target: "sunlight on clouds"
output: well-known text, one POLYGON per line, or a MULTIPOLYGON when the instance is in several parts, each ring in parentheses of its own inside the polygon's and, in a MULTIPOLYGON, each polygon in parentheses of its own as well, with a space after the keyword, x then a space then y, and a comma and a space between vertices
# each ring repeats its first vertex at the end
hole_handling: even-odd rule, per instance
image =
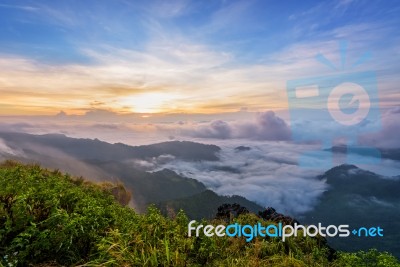
POLYGON ((146 93, 142 94, 138 94, 133 96, 124 97, 119 100, 118 103, 119 104, 126 107, 130 107, 132 112, 143 113, 167 112, 172 109, 176 108, 176 105, 178 97, 177 95, 166 93, 146 93))
POLYGON ((315 54, 322 53, 335 64, 339 63, 337 40, 349 40, 348 63, 352 63, 364 52, 370 49, 375 59, 360 67, 377 72, 381 106, 396 106, 399 98, 397 86, 398 60, 397 24, 397 20, 391 17, 397 9, 378 4, 360 5, 357 1, 347 0, 305 5, 300 8, 290 8, 278 13, 273 5, 257 3, 252 1, 226 1, 207 3, 184 0, 135 3, 128 1, 118 1, 96 5, 92 9, 69 3, 54 3, 23 5, 1 5, 11 24, 3 30, 13 30, 13 34, 8 36, 10 44, 16 44, 14 49, 8 49, 6 44, 0 55, 0 115, 25 114, 55 114, 62 110, 70 114, 83 114, 89 110, 100 109, 124 114, 129 112, 162 113, 214 113, 235 112, 245 107, 253 112, 287 108, 286 81, 301 78, 333 74, 328 69, 316 62, 315 54), (379 9, 388 18, 369 17, 379 9), (24 23, 20 24, 19 12, 24 12, 24 23), (349 18, 354 16, 354 20, 339 23, 344 17, 349 18), (32 29, 46 38, 37 38, 32 29))
MULTIPOLYGON (((207 113, 239 110, 244 104, 226 110, 226 103, 247 103, 247 106, 263 108, 267 99, 253 98, 246 99, 246 95, 262 94, 274 87, 265 73, 269 70, 264 66, 233 66, 231 55, 223 52, 216 52, 202 45, 181 42, 178 46, 150 44, 145 52, 108 47, 104 50, 84 50, 87 56, 91 57, 95 63, 91 65, 64 65, 50 66, 31 60, 19 57, 0 57, 0 91, 3 96, 0 103, 4 105, 15 103, 28 107, 37 107, 37 114, 47 113, 52 115, 62 109, 67 112, 91 109, 93 101, 102 102, 102 108, 111 109, 117 112, 126 112, 127 108, 133 112, 186 112, 190 113, 203 112, 207 113), (205 110, 206 106, 214 106, 212 110, 205 110), (223 99, 223 105, 218 107, 223 99)), ((270 102, 281 103, 280 97, 269 99, 270 102)), ((12 111, 2 108, 0 114, 10 114, 12 111)))
MULTIPOLYGON (((71 113, 82 114, 91 109, 100 108, 92 103, 101 103, 101 108, 111 110, 118 113, 134 112, 145 113, 169 113, 173 112, 196 113, 216 113, 237 111, 246 106, 252 111, 262 111, 268 109, 287 109, 286 81, 296 78, 327 74, 329 69, 324 70, 314 57, 318 51, 337 62, 337 43, 332 41, 299 44, 286 47, 275 53, 261 59, 260 63, 246 64, 238 64, 234 55, 221 51, 216 51, 204 45, 189 42, 182 37, 177 43, 164 39, 151 42, 141 51, 105 46, 82 50, 85 55, 91 59, 92 64, 47 65, 28 58, 0 55, 0 106, 0 114, 54 114, 61 110, 71 113)), ((359 56, 359 43, 348 52, 350 56, 359 56)), ((387 92, 391 85, 384 85, 382 89, 387 92)))

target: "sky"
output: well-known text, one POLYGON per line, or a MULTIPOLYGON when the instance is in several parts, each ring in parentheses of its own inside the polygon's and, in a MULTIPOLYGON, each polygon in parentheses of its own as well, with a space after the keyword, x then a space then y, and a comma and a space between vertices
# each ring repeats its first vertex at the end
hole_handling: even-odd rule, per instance
POLYGON ((275 111, 288 109, 287 82, 295 79, 355 71, 371 71, 376 75, 380 107, 390 109, 399 105, 400 35, 400 3, 396 1, 337 0, 333 1, 191 1, 187 0, 165 1, 131 1, 125 0, 101 1, 10 1, 0 0, 0 111, 0 115, 14 116, 63 114, 70 115, 98 114, 102 116, 107 112, 115 114, 183 114, 216 114, 275 111), (315 57, 322 53, 336 68, 322 64, 315 57), (340 47, 344 42, 348 45, 342 67, 340 47), (370 58, 355 68, 351 68, 367 52, 370 58))
MULTIPOLYGON (((400 149, 400 101, 400 2, 395 0, 272 1, 268 0, 229 1, 225 0, 201 1, 180 0, 170 1, 88 0, 82 1, 0 0, 0 132, 22 132, 34 134, 58 133, 77 138, 95 138, 112 143, 122 142, 131 145, 149 144, 173 140, 186 140, 218 145, 222 148, 219 162, 190 163, 173 159, 164 166, 200 181, 220 194, 239 194, 264 205, 271 205, 290 214, 308 211, 326 188, 326 184, 314 177, 330 167, 310 171, 300 166, 300 156, 306 152, 338 144, 359 145, 384 149, 400 149), (242 144, 252 149, 239 154, 235 148, 242 144), (229 165, 235 172, 223 171, 229 165)), ((397 176, 400 171, 398 161, 383 159, 379 164, 365 164, 361 167, 386 176, 397 176)), ((324 150, 316 156, 307 160, 318 165, 349 163, 344 155, 331 161, 329 152, 324 150)), ((14 153, 5 141, 0 138, 0 155, 14 153)))

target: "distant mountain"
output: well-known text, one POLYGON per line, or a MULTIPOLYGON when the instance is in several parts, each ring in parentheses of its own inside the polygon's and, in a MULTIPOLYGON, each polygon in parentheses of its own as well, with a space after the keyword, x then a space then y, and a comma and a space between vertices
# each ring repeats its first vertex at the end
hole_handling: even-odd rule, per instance
POLYGON ((333 168, 318 178, 326 181, 330 189, 323 194, 314 210, 304 215, 301 221, 310 224, 316 224, 320 222, 325 225, 333 224, 337 225, 342 224, 350 224, 351 230, 361 227, 375 227, 379 226, 384 229, 384 237, 357 237, 352 235, 346 238, 329 238, 329 241, 334 248, 349 251, 353 251, 375 247, 381 250, 387 250, 400 257, 400 215, 400 179, 393 177, 384 177, 371 172, 360 169, 353 165, 342 165, 333 168))
POLYGON ((168 214, 172 212, 177 213, 181 209, 183 209, 189 218, 195 219, 199 220, 203 218, 210 219, 214 218, 217 213, 217 208, 223 204, 232 204, 236 203, 246 208, 253 213, 257 213, 263 210, 264 208, 253 202, 248 200, 243 197, 235 195, 231 196, 221 196, 210 190, 205 191, 189 197, 175 199, 159 203, 157 205, 164 214, 168 214))
MULTIPOLYGON (((139 146, 131 146, 120 143, 112 144, 95 139, 85 139, 71 138, 61 134, 34 135, 22 133, 14 133, 0 132, 0 139, 8 148, 3 152, 0 145, 0 157, 3 153, 3 159, 13 159, 27 163, 36 162, 48 168, 59 169, 78 176, 84 176, 96 181, 105 181, 109 180, 122 182, 132 194, 133 201, 131 204, 137 211, 144 212, 149 204, 156 203, 167 203, 176 210, 183 209, 190 209, 189 215, 195 218, 209 218, 214 215, 218 206, 224 203, 231 203, 236 202, 255 212, 262 210, 260 206, 244 198, 236 196, 232 197, 219 196, 206 188, 204 184, 194 179, 184 177, 168 169, 148 173, 146 166, 150 164, 155 166, 163 160, 167 160, 171 157, 186 161, 219 161, 218 153, 221 149, 217 146, 184 141, 175 141, 139 146), (208 203, 196 211, 193 207, 202 203, 208 203)), ((222 168, 235 172, 235 170, 223 165, 222 168)))
MULTIPOLYGON (((400 161, 400 149, 392 149, 382 148, 378 148, 381 154, 381 158, 386 159, 388 159, 400 161)), ((347 146, 341 145, 337 145, 339 146, 334 146, 330 149, 335 153, 343 153, 341 154, 347 153, 348 149, 347 146)), ((360 155, 365 156, 365 151, 361 149, 353 149, 352 152, 360 155)))
POLYGON ((127 188, 131 190, 136 205, 135 208, 140 211, 144 211, 147 205, 179 198, 189 197, 205 191, 207 190, 204 184, 194 179, 181 176, 174 172, 168 169, 164 169, 156 172, 147 172, 136 168, 127 163, 112 161, 114 162, 92 163, 96 166, 116 176, 127 188))
POLYGON ((251 148, 247 146, 239 146, 235 148, 235 152, 238 152, 247 151, 251 150, 251 148))
POLYGON ((0 132, 0 137, 12 148, 19 148, 29 152, 31 149, 31 145, 42 146, 60 150, 69 155, 77 159, 85 160, 89 160, 93 159, 101 161, 110 161, 108 160, 119 161, 134 158, 144 159, 161 156, 166 154, 171 155, 179 159, 190 161, 200 161, 202 160, 215 161, 219 159, 217 153, 221 149, 215 145, 209 145, 185 141, 176 141, 164 142, 150 145, 136 146, 131 146, 120 143, 112 144, 95 139, 71 138, 61 134, 54 134, 36 135, 21 133, 14 133, 0 132))

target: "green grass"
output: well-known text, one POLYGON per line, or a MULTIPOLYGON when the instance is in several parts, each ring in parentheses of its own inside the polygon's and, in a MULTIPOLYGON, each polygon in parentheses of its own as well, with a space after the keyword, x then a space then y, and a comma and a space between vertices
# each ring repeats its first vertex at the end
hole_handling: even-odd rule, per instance
MULTIPOLYGON (((328 249, 318 238, 298 237, 289 239, 284 243, 275 238, 263 239, 258 238, 247 244, 243 238, 213 237, 201 236, 197 238, 187 236, 187 226, 189 219, 181 210, 173 219, 164 216, 152 205, 145 214, 138 214, 133 210, 120 204, 121 195, 114 192, 111 185, 98 185, 74 178, 56 171, 50 171, 37 166, 28 166, 13 162, 4 162, 0 169, 0 266, 7 266, 143 266, 330 266, 399 266, 398 261, 390 254, 373 251, 354 253, 338 253, 336 260, 328 261, 328 249)), ((255 214, 246 214, 237 218, 238 222, 253 224, 260 220, 255 214)), ((217 224, 225 223, 221 221, 204 221, 204 223, 217 224)), ((122 197, 124 203, 127 197, 122 197)))

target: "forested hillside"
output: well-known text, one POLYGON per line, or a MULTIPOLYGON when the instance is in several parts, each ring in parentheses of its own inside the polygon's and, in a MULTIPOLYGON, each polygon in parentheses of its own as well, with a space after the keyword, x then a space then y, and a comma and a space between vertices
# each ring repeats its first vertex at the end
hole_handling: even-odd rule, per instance
MULTIPOLYGON (((74 266, 78 265, 89 266, 200 266, 204 265, 219 266, 365 266, 399 266, 397 260, 387 253, 380 253, 374 250, 350 254, 338 252, 329 256, 329 249, 322 238, 296 237, 283 242, 275 238, 263 239, 259 238, 247 243, 244 238, 215 237, 188 237, 187 232, 188 217, 181 211, 172 218, 164 217, 155 207, 149 207, 147 214, 139 215, 132 209, 122 205, 127 203, 130 196, 122 185, 96 184, 55 171, 47 170, 35 165, 24 165, 9 161, 2 164, 0 168, 0 253, 2 266, 74 266)), ((251 212, 233 219, 243 224, 248 223, 253 224, 262 219, 251 212)), ((224 220, 207 222, 213 224, 226 224, 224 220)))

